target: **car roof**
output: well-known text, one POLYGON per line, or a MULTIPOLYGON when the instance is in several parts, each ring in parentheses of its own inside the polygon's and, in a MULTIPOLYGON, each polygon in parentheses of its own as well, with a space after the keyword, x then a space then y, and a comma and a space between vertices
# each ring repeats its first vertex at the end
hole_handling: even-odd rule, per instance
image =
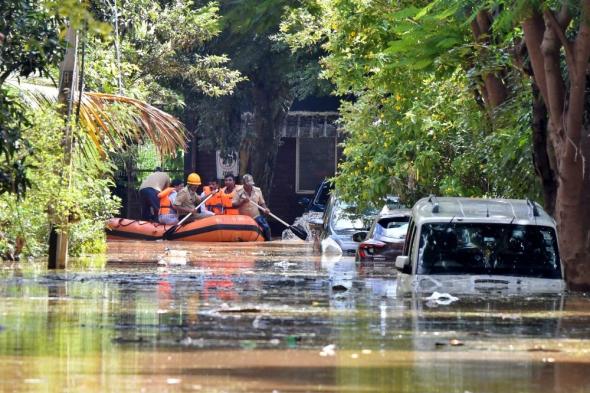
POLYGON ((529 200, 472 198, 452 197, 441 197, 432 196, 419 200, 412 209, 412 213, 415 223, 419 225, 424 222, 430 222, 455 219, 463 221, 476 222, 503 223, 507 221, 514 224, 527 225, 537 225, 555 227, 555 222, 552 217, 547 214, 538 203, 529 200))
POLYGON ((378 218, 394 217, 403 216, 410 216, 412 212, 411 209, 405 208, 391 208, 387 205, 385 205, 381 210, 378 216, 378 218))

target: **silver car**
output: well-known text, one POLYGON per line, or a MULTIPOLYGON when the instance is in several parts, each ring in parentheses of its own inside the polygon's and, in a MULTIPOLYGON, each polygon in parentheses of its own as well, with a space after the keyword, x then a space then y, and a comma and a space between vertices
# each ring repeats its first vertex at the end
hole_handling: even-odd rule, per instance
POLYGON ((339 245, 342 250, 343 254, 354 255, 358 246, 358 242, 354 241, 352 237, 356 233, 360 231, 368 231, 373 221, 376 212, 372 210, 359 214, 355 206, 347 203, 343 201, 333 194, 329 201, 323 217, 323 228, 320 236, 320 240, 331 238, 339 245))
POLYGON ((396 268, 400 271, 398 275, 398 293, 418 292, 479 293, 494 291, 501 291, 505 293, 536 292, 559 292, 565 289, 563 270, 559 256, 555 222, 537 203, 527 200, 450 198, 423 198, 414 205, 403 254, 396 259, 396 268))

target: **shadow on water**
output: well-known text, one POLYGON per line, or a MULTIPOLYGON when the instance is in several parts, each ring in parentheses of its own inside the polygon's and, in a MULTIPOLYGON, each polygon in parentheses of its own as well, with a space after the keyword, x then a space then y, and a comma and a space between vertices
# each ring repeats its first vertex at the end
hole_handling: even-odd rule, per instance
POLYGON ((466 297, 447 303, 416 296, 397 298, 395 271, 389 263, 357 263, 351 258, 328 258, 315 255, 308 246, 298 242, 274 242, 261 245, 229 245, 123 242, 111 244, 105 267, 71 269, 66 272, 48 272, 39 264, 2 265, 0 276, 0 391, 218 391, 233 392, 270 391, 505 392, 590 392, 590 341, 586 332, 590 321, 590 301, 586 296, 572 294, 507 296, 500 294, 466 297))

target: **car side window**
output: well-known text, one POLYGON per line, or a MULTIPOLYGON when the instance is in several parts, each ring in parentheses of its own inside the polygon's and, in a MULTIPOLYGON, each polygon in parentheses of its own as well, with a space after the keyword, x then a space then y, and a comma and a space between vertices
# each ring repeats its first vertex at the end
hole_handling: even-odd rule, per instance
POLYGON ((414 241, 416 234, 417 229, 413 221, 410 221, 410 227, 408 231, 408 235, 406 238, 405 251, 408 258, 409 263, 402 268, 402 273, 410 275, 413 269, 413 254, 414 246, 413 248, 414 241))
POLYGON ((409 254, 411 250, 411 243, 413 239, 414 235, 415 226, 413 221, 410 217, 409 225, 406 238, 405 241, 402 255, 407 256, 409 256, 409 254))
POLYGON ((329 202, 324 212, 323 219, 323 226, 324 230, 327 229, 330 218, 331 217, 334 204, 334 199, 332 198, 329 202))

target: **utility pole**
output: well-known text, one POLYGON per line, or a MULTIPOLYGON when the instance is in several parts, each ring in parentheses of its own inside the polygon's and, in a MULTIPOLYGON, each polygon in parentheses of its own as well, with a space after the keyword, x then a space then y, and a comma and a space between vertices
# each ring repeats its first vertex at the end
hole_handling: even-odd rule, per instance
MULTIPOLYGON (((63 143, 64 153, 64 164, 62 170, 66 172, 62 174, 62 185, 65 180, 68 190, 71 184, 72 166, 73 133, 70 124, 71 115, 73 111, 73 105, 76 88, 77 70, 78 31, 70 25, 68 29, 66 38, 67 46, 65 56, 63 61, 60 65, 60 79, 58 95, 58 103, 62 105, 62 110, 65 120, 65 126, 63 143)), ((58 231, 53 223, 50 232, 48 266, 49 269, 65 269, 67 266, 68 254, 68 232, 64 229, 58 231)))

